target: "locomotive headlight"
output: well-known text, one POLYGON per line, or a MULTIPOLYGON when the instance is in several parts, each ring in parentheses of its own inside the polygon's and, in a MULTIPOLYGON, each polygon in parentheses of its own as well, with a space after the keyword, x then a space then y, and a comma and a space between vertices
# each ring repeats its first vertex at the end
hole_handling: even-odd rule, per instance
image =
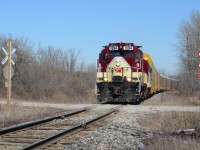
POLYGON ((121 60, 117 59, 116 62, 119 63, 120 61, 121 60))
POLYGON ((108 80, 108 78, 106 77, 104 77, 104 81, 107 82, 108 80))
POLYGON ((131 78, 129 77, 127 77, 127 81, 130 82, 131 80, 131 78))
POLYGON ((119 61, 118 63, 117 61, 116 66, 119 67, 120 65, 119 61))
POLYGON ((116 66, 119 67, 120 65, 120 60, 118 59, 116 59, 116 66))

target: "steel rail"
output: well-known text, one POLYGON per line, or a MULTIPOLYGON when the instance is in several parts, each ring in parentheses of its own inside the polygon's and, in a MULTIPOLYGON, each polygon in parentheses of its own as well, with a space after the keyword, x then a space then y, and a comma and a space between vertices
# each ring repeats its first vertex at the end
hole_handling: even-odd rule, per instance
POLYGON ((6 134, 16 131, 31 127, 37 125, 43 124, 44 123, 49 122, 56 119, 60 119, 74 115, 85 111, 89 109, 87 108, 85 108, 78 111, 75 111, 70 113, 66 113, 59 115, 51 117, 49 117, 47 118, 34 121, 19 125, 5 128, 1 129, 0 130, 0 136, 6 134))
POLYGON ((49 137, 34 143, 23 148, 20 150, 29 150, 34 149, 42 145, 44 145, 44 144, 56 139, 57 138, 58 138, 66 134, 81 128, 83 128, 92 123, 111 114, 117 111, 118 110, 114 109, 111 111, 106 113, 91 120, 76 126, 69 129, 67 129, 61 132, 49 137))

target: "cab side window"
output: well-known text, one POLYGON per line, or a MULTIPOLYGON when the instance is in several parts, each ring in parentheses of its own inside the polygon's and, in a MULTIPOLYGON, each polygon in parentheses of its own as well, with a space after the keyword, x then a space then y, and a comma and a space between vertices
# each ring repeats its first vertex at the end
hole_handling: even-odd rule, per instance
POLYGON ((108 55, 108 53, 106 51, 104 54, 103 52, 102 59, 105 63, 106 62, 108 55))
POLYGON ((135 61, 140 61, 141 55, 140 57, 140 52, 135 52, 135 61))

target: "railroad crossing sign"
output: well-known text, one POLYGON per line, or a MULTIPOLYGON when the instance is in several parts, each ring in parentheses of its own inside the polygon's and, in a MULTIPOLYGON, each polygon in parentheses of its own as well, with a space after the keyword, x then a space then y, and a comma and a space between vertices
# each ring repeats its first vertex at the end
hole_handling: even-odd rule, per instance
MULTIPOLYGON (((8 59, 8 53, 3 46, 2 49, 6 55, 6 56, 1 62, 3 66, 7 61, 8 59)), ((11 55, 15 53, 16 49, 14 48, 11 53, 11 55)), ((11 62, 14 66, 15 64, 15 63, 11 58, 11 62)))
MULTIPOLYGON (((7 80, 8 78, 8 65, 6 65, 3 70, 3 75, 7 80)), ((14 70, 11 66, 11 73, 10 77, 12 78, 14 75, 14 70)))

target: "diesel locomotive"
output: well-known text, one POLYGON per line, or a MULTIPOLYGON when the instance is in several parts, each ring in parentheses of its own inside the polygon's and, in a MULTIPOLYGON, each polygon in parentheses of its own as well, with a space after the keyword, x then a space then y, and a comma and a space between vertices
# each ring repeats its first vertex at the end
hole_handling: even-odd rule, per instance
POLYGON ((103 50, 101 51, 97 60, 96 90, 97 98, 99 102, 122 103, 138 103, 142 100, 149 97, 154 94, 158 92, 170 89, 173 80, 160 74, 156 69, 151 58, 147 53, 142 53, 141 46, 137 46, 133 43, 125 43, 121 42, 119 43, 109 43, 109 45, 103 47, 103 50))

